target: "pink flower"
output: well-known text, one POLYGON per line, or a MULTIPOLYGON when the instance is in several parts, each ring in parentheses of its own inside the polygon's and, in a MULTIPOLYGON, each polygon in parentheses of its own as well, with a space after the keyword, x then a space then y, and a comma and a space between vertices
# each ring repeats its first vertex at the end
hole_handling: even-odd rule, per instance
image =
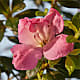
POLYGON ((21 19, 19 21, 18 30, 18 34, 19 42, 23 44, 18 44, 14 46, 13 47, 11 50, 13 54, 13 59, 12 63, 13 63, 16 69, 21 70, 29 70, 35 68, 36 64, 37 66, 38 60, 40 60, 42 57, 42 55, 49 60, 54 60, 59 58, 62 57, 66 56, 71 50, 72 52, 73 47, 73 43, 67 43, 66 40, 67 35, 61 34, 59 34, 63 31, 64 25, 63 20, 61 16, 58 11, 52 8, 51 8, 48 14, 44 18, 40 18, 36 19, 37 18, 30 19, 26 17, 27 18, 21 19))

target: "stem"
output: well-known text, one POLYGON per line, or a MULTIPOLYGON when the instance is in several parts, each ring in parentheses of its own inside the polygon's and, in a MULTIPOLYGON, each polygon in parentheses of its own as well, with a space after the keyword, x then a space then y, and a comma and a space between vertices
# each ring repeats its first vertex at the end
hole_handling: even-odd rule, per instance
POLYGON ((52 0, 51 4, 51 8, 55 8, 57 0, 52 0))
POLYGON ((53 4, 54 0, 52 0, 51 4, 51 8, 53 8, 53 4))

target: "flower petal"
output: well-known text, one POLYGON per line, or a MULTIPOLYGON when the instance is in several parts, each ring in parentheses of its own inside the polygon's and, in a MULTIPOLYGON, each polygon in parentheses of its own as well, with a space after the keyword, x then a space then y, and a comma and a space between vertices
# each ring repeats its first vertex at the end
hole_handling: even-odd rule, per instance
POLYGON ((62 57, 66 56, 67 54, 73 50, 73 48, 74 44, 72 43, 67 43, 66 40, 67 35, 62 34, 58 36, 54 39, 52 39, 54 40, 43 47, 43 52, 45 57, 50 60, 54 60, 59 58, 62 57))
POLYGON ((49 12, 45 17, 45 19, 49 21, 49 25, 50 23, 54 28, 53 27, 54 30, 52 31, 57 31, 55 33, 57 34, 63 31, 64 25, 63 19, 59 12, 55 9, 53 8, 51 8, 49 12))
POLYGON ((14 64, 14 67, 18 70, 30 70, 36 67, 37 64, 39 59, 41 59, 42 55, 42 49, 38 47, 36 48, 34 48, 34 47, 30 45, 19 44, 14 46, 13 45, 13 49, 12 47, 11 50, 13 54, 13 59, 12 64, 14 64))
POLYGON ((34 38, 34 36, 32 32, 30 32, 29 27, 31 23, 30 22, 28 18, 24 19, 20 19, 19 21, 18 28, 18 34, 19 42, 22 43, 29 45, 36 45, 37 43, 34 38), (28 19, 28 20, 27 21, 27 19, 28 19))

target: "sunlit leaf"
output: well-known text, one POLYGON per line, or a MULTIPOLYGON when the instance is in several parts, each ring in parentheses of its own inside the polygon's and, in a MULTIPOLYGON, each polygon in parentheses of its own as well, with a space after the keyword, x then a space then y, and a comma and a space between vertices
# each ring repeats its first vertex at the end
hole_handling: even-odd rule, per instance
MULTIPOLYGON (((80 27, 80 13, 77 13, 74 17, 73 15, 72 22, 77 28, 78 30, 80 27)), ((80 2, 80 1, 79 0, 79 2, 80 2)))
POLYGON ((68 71, 70 76, 71 76, 71 75, 75 68, 75 65, 71 58, 68 56, 65 62, 65 66, 68 71))
POLYGON ((80 49, 75 49, 68 54, 72 55, 76 55, 80 54, 80 49))
POLYGON ((67 28, 74 30, 72 31, 77 32, 78 31, 76 27, 76 26, 73 25, 72 22, 67 20, 68 21, 64 21, 64 26, 69 27, 67 28))
POLYGON ((68 43, 69 41, 69 43, 76 42, 80 42, 80 40, 77 40, 73 35, 69 35, 66 39, 68 43))
POLYGON ((36 11, 36 14, 35 12, 36 16, 44 16, 48 13, 48 9, 47 8, 43 11, 45 12, 40 11, 36 11))
POLYGON ((71 8, 80 8, 80 0, 58 0, 62 6, 68 7, 71 8))

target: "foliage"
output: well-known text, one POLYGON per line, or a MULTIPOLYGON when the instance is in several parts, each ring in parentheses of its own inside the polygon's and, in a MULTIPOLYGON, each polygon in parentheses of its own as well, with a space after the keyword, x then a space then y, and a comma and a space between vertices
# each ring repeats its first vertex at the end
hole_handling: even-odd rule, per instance
MULTIPOLYGON (((66 38, 67 42, 72 43, 73 41, 74 45, 74 50, 67 55, 66 57, 58 59, 59 60, 50 61, 49 59, 48 62, 45 58, 41 61, 39 61, 37 67, 35 69, 27 71, 20 71, 15 69, 12 63, 12 58, 5 57, 1 57, 0 55, 0 75, 2 72, 6 72, 7 75, 10 80, 9 76, 11 72, 12 73, 14 78, 15 76, 17 80, 19 80, 17 76, 20 76, 21 78, 21 80, 42 80, 40 79, 45 80, 65 80, 65 78, 71 78, 75 77, 80 79, 80 13, 77 13, 77 14, 73 16, 72 14, 64 12, 61 11, 60 6, 59 7, 56 3, 55 9, 57 9, 57 10, 71 20, 65 20, 64 23, 64 31, 61 33, 65 34, 70 35, 66 38), (13 69, 19 72, 20 73, 16 75, 13 71, 13 69), (46 70, 46 74, 43 74, 45 70, 46 70)), ((6 36, 10 41, 15 43, 17 44, 19 43, 17 35, 18 31, 18 25, 19 19, 26 17, 32 18, 38 16, 45 16, 47 14, 48 10, 49 9, 45 9, 43 12, 38 9, 29 9, 22 12, 13 16, 13 13, 21 10, 25 8, 25 3, 24 5, 23 0, 13 0, 13 4, 12 2, 11 7, 9 7, 9 0, 6 0, 6 3, 5 0, 0 0, 0 14, 3 14, 6 18, 6 20, 0 20, 0 42, 3 39, 5 31, 6 31, 6 27, 7 28, 13 31, 13 32, 15 36, 6 36), (6 22, 4 25, 3 22, 6 21, 6 22)), ((80 8, 80 1, 78 0, 57 0, 61 5, 66 7, 73 8, 80 8)), ((34 0, 34 2, 37 6, 42 5, 44 7, 42 2, 45 1, 49 2, 50 4, 52 0, 34 0)))

